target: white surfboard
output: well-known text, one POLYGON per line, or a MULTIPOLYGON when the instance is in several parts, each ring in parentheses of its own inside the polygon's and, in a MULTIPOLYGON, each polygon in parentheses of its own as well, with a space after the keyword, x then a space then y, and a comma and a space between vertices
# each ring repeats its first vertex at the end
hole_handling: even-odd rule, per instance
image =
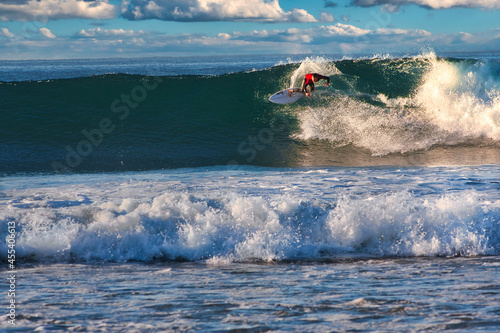
POLYGON ((292 92, 291 97, 288 90, 292 89, 296 89, 294 88, 289 88, 284 90, 283 90, 276 93, 271 96, 270 95, 269 101, 270 101, 277 104, 286 104, 295 102, 299 100, 305 96, 305 94, 301 92, 292 92))

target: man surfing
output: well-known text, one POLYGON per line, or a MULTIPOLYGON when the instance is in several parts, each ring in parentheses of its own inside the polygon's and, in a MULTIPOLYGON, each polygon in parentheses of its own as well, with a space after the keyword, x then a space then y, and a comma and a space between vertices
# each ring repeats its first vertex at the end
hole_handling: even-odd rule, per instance
POLYGON ((291 97, 293 92, 302 92, 308 97, 310 97, 311 93, 313 92, 315 87, 314 83, 319 81, 323 79, 328 81, 323 85, 328 86, 330 82, 330 81, 329 77, 325 76, 315 73, 310 73, 305 75, 303 80, 302 83, 301 88, 297 88, 291 89, 289 91, 289 96, 291 97))

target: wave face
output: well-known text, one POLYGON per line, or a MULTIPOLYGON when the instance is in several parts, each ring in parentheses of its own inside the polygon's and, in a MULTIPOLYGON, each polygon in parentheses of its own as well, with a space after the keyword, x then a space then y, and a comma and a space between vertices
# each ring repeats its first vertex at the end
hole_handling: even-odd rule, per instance
POLYGON ((422 163, 426 163, 445 148, 467 149, 472 161, 480 155, 483 163, 500 162, 498 150, 500 139, 500 62, 496 60, 469 60, 441 59, 432 54, 413 58, 350 60, 333 61, 322 58, 306 59, 299 64, 280 64, 268 69, 211 76, 188 75, 180 76, 148 76, 124 74, 111 74, 80 78, 0 83, 1 106, 0 121, 0 173, 33 172, 87 172, 141 170, 235 164, 268 166, 327 165, 359 165, 364 163, 400 164, 402 159, 415 158, 423 152, 431 157, 422 163), (270 94, 286 87, 297 85, 303 75, 311 70, 332 76, 331 88, 318 86, 313 97, 288 106, 279 106, 266 101, 270 94))

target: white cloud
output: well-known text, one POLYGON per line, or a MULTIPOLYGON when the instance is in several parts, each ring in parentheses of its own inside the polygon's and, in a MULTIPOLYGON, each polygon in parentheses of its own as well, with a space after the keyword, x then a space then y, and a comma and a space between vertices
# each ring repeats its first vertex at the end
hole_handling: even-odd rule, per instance
POLYGON ((14 38, 14 34, 10 32, 7 28, 3 27, 1 28, 0 29, 0 36, 3 36, 9 38, 14 38))
POLYGON ((219 38, 225 39, 227 40, 231 38, 231 36, 229 34, 225 33, 220 33, 216 36, 219 38))
POLYGON ((433 35, 429 32, 425 30, 417 29, 390 29, 380 28, 371 33, 374 35, 380 35, 378 36, 388 35, 392 36, 399 35, 413 36, 414 37, 416 36, 429 37, 433 35))
POLYGON ((56 38, 56 37, 49 29, 43 27, 39 29, 40 34, 47 38, 54 39, 52 38, 56 38))
POLYGON ((420 52, 423 46, 438 48, 442 51, 455 50, 484 50, 500 48, 500 28, 479 33, 432 34, 428 31, 416 29, 393 29, 385 28, 369 30, 346 24, 339 23, 306 28, 274 29, 229 32, 225 31, 214 34, 181 34, 171 35, 152 31, 94 28, 82 30, 71 36, 60 35, 55 38, 42 37, 42 31, 27 38, 8 38, 14 36, 5 28, 0 28, 0 37, 4 42, 0 44, 0 59, 53 58, 56 54, 58 58, 130 56, 169 56, 204 54, 210 55, 223 54, 259 54, 280 53, 284 54, 305 53, 351 53, 372 54, 382 52, 420 52))
POLYGON ((464 42, 469 43, 473 42, 475 40, 475 36, 469 33, 463 32, 459 32, 460 40, 464 42))
POLYGON ((136 32, 132 30, 116 29, 103 29, 99 27, 95 28, 93 28, 85 30, 83 29, 77 33, 77 36, 82 37, 106 37, 129 36, 136 36, 140 35, 144 33, 144 31, 140 30, 136 32))
POLYGON ((333 15, 329 13, 323 12, 322 12, 320 16, 320 21, 323 22, 334 22, 334 20, 335 20, 333 15))
POLYGON ((0 21, 40 21, 44 22, 51 20, 74 18, 105 19, 113 18, 117 16, 117 7, 109 3, 109 0, 20 0, 16 2, 12 1, 4 2, 0 2, 0 21))
POLYGON ((380 5, 384 5, 384 8, 388 11, 393 12, 399 9, 400 6, 414 4, 423 7, 433 9, 445 9, 457 7, 470 8, 492 9, 496 10, 500 9, 500 0, 353 0, 354 5, 362 7, 368 7, 380 5))
POLYGON ((368 30, 359 28, 352 25, 338 23, 336 24, 303 29, 293 28, 282 30, 267 30, 243 32, 234 32, 229 35, 225 33, 227 40, 257 44, 265 42, 274 43, 274 47, 279 48, 277 45, 283 45, 290 46, 292 42, 296 49, 304 49, 305 45, 314 46, 322 52, 338 52, 339 44, 352 45, 351 49, 363 50, 375 46, 381 46, 387 49, 387 45, 397 48, 404 46, 410 46, 420 45, 424 41, 432 38, 432 34, 424 30, 414 29, 386 29, 368 30))
POLYGON ((157 19, 169 21, 183 21, 187 22, 202 21, 248 21, 273 22, 318 22, 315 18, 304 9, 294 9, 287 12, 282 9, 279 4, 279 0, 122 0, 122 16, 130 20, 157 19))
POLYGON ((365 35, 371 32, 368 30, 362 29, 351 25, 341 24, 343 23, 337 23, 336 25, 324 26, 319 27, 318 29, 322 36, 330 37, 339 36, 344 36, 355 37, 365 35))

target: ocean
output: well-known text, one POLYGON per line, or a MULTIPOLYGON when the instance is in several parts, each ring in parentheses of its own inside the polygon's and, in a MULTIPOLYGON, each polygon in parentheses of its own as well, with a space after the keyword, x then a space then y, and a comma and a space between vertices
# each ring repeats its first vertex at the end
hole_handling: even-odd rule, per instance
POLYGON ((285 55, 164 58, 0 61, 0 246, 4 284, 0 329, 15 332, 49 331, 128 332, 414 332, 426 331, 497 332, 500 326, 500 53, 438 55, 430 52, 417 55, 381 55, 349 58, 332 55, 285 55), (330 87, 318 83, 312 97, 285 106, 267 101, 273 92, 300 85, 301 77, 312 71, 331 77, 330 87))

